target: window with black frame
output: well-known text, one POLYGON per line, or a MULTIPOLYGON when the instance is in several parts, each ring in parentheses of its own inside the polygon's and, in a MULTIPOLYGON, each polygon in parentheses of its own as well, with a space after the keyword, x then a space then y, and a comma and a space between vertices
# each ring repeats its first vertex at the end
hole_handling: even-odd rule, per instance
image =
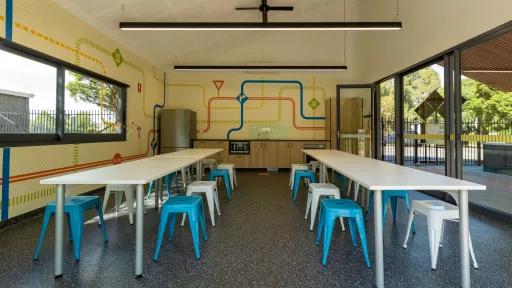
POLYGON ((5 134, 10 134, 14 137, 20 134, 56 134, 57 67, 21 56, 4 50, 0 50, 0 61, 2 67, 0 70, 0 133, 5 134))
POLYGON ((1 40, 0 45, 0 61, 2 68, 0 72, 0 145, 5 146, 32 145, 87 142, 120 141, 125 140, 125 97, 127 85, 17 44, 1 40))

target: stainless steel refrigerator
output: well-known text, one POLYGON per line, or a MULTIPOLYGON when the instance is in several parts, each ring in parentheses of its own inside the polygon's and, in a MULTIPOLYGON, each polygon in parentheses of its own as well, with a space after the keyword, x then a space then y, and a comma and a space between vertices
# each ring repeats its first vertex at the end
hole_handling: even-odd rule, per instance
POLYGON ((173 152, 191 147, 192 143, 192 139, 196 139, 196 112, 189 110, 167 109, 162 109, 160 115, 160 153, 166 153, 173 152))

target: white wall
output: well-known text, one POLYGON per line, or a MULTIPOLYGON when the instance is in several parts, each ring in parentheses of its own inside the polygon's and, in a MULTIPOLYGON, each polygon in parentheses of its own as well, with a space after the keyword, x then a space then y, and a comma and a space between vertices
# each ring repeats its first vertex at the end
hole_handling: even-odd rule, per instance
MULTIPOLYGON (((389 31, 361 32, 359 47, 364 71, 360 79, 362 81, 372 82, 396 72, 502 24, 512 20, 512 0, 490 0, 486 1, 478 0, 401 0, 399 4, 399 18, 403 23, 403 29, 399 31, 389 31)), ((396 9, 396 0, 368 0, 360 2, 360 21, 395 21, 396 9)))

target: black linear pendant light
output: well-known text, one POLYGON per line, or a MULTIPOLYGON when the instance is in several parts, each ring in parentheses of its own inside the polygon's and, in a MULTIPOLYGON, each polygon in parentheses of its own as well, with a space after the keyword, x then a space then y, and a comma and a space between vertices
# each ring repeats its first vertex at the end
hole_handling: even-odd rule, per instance
POLYGON ((262 22, 120 22, 119 26, 121 30, 142 30, 146 31, 151 30, 186 31, 190 30, 203 31, 231 31, 272 30, 319 31, 339 30, 343 31, 350 30, 398 30, 402 28, 402 22, 268 22, 268 11, 293 11, 293 6, 271 6, 267 4, 267 0, 262 0, 258 7, 238 7, 234 9, 238 11, 247 10, 259 10, 262 15, 262 22))
POLYGON ((299 65, 235 65, 174 65, 173 68, 176 71, 248 71, 261 72, 284 71, 306 71, 329 72, 347 70, 347 66, 343 65, 311 65, 309 66, 299 65))

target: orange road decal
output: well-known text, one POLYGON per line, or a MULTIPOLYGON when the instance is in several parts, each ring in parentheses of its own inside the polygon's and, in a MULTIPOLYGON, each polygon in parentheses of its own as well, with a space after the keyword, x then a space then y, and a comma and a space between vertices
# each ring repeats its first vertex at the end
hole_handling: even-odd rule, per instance
POLYGON ((212 80, 212 81, 217 89, 218 90, 220 90, 222 87, 224 83, 224 80, 212 80))

